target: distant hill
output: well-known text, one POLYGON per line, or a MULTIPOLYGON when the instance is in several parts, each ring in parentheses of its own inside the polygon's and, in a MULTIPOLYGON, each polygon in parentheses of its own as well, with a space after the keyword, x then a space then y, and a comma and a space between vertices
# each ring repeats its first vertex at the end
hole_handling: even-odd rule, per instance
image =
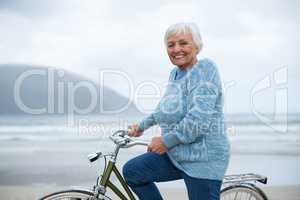
MULTIPOLYGON (((108 112, 114 112, 124 107, 129 101, 127 98, 107 87, 103 87, 92 81, 79 75, 67 71, 49 67, 14 64, 2 64, 0 67, 0 114, 22 114, 27 115, 27 112, 21 104, 23 104, 32 111, 44 114, 66 114, 69 112, 73 112, 76 114, 104 114, 108 112), (14 88, 18 82, 21 83, 19 92, 14 96, 14 88), (92 89, 97 97, 93 99, 88 87, 92 89), (88 108, 90 106, 90 112, 82 113, 81 111, 88 108), (95 100, 95 106, 91 106, 92 99, 95 100), (19 94, 20 98, 15 98, 19 94), (36 110, 38 109, 45 109, 43 110, 36 110)), ((128 108, 115 114, 140 114, 134 104, 131 101, 128 108)))

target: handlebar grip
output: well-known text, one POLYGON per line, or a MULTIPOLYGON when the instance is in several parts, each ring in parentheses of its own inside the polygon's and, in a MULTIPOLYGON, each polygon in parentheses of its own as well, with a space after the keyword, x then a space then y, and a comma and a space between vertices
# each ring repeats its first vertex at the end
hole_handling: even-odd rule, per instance
POLYGON ((118 134, 120 135, 118 136, 125 137, 123 136, 128 135, 128 131, 126 130, 119 130, 115 132, 111 135, 114 136, 118 134), (120 133, 122 134, 119 134, 120 133))

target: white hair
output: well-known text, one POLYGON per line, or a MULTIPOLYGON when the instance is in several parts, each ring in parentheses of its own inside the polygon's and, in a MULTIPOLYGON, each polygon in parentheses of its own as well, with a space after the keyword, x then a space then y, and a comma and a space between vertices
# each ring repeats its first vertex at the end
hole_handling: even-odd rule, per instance
POLYGON ((199 52, 202 48, 203 44, 202 40, 198 27, 195 23, 178 23, 170 26, 167 30, 165 34, 164 41, 167 46, 167 40, 172 36, 180 34, 191 34, 193 40, 199 49, 199 52))

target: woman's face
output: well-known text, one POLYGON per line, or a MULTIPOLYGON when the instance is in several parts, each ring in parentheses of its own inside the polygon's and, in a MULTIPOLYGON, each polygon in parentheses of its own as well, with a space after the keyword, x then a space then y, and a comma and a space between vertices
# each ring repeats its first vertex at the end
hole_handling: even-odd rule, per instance
POLYGON ((173 64, 176 65, 182 69, 183 69, 192 65, 196 63, 197 61, 197 53, 199 52, 199 48, 197 46, 194 42, 191 34, 179 34, 169 37, 167 40, 167 52, 170 59, 173 64))

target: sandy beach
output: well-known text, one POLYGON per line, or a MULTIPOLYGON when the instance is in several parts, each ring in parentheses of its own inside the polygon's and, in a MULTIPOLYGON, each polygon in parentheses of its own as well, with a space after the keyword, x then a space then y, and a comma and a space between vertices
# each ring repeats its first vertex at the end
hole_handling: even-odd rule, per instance
MULTIPOLYGON (((2 127, 2 131, 0 136, 0 200, 27 200, 36 199, 46 194, 60 190, 68 189, 72 186, 80 186, 86 188, 91 189, 95 182, 98 174, 101 174, 103 167, 103 160, 100 159, 93 163, 89 163, 87 155, 95 151, 112 152, 114 146, 109 139, 102 138, 97 135, 89 135, 77 134, 55 124, 50 126, 47 120, 40 122, 46 124, 48 129, 32 126, 20 126, 13 125, 9 127, 2 127)), ((300 135, 298 134, 299 124, 293 124, 289 133, 279 134, 265 128, 256 125, 248 126, 241 126, 237 135, 230 135, 232 150, 230 162, 227 174, 255 173, 268 177, 268 185, 257 183, 259 187, 262 187, 270 200, 300 200, 300 173, 299 169, 300 157, 300 135)), ((174 182, 162 183, 157 184, 166 200, 181 200, 188 199, 183 181, 172 181, 174 182)), ((131 158, 145 152, 147 147, 135 146, 137 147, 126 149, 122 149, 117 160, 117 166, 121 169, 124 163, 131 158)))
MULTIPOLYGON (((64 187, 52 186, 32 185, 34 186, 0 186, 0 193, 1 199, 6 200, 25 200, 36 199, 40 197, 48 191, 54 191, 65 188, 64 187)), ((282 186, 264 187, 263 189, 267 195, 270 200, 300 200, 300 185, 296 186, 282 186)), ((161 187, 161 192, 165 200, 187 200, 187 194, 185 188, 167 188, 161 187)))
MULTIPOLYGON (((100 160, 92 164, 87 161, 86 156, 88 152, 62 152, 61 148, 56 151, 48 152, 41 151, 17 153, 0 153, 0 172, 1 176, 0 183, 0 200, 27 200, 36 199, 46 194, 60 190, 68 189, 72 186, 80 186, 90 189, 95 182, 96 176, 103 166, 100 160)), ((300 200, 300 194, 299 173, 297 169, 297 163, 299 163, 300 157, 296 156, 259 155, 233 155, 229 166, 228 173, 237 173, 252 172, 265 175, 269 178, 269 182, 266 186, 257 182, 258 186, 263 188, 270 200, 300 200)), ((166 200, 181 200, 188 199, 183 181, 174 181, 167 183, 159 183, 158 185, 162 194, 166 200)), ((119 168, 131 157, 141 153, 142 149, 138 150, 121 153, 118 164, 119 168)))

